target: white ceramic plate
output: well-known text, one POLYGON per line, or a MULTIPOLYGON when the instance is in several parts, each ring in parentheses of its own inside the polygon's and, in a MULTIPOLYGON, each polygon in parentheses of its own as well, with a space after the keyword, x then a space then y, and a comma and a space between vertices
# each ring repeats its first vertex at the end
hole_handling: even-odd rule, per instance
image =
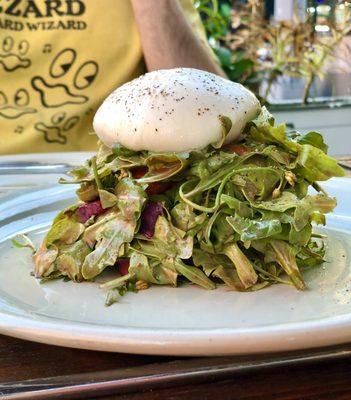
POLYGON ((173 355, 223 355, 298 349, 342 343, 351 340, 351 181, 347 179, 334 179, 323 185, 332 194, 338 197, 339 204, 334 213, 328 217, 328 228, 321 229, 328 237, 327 263, 305 274, 309 289, 302 293, 287 285, 276 285, 261 291, 250 293, 241 293, 220 289, 208 291, 190 285, 178 288, 155 287, 137 294, 131 293, 123 297, 120 302, 108 308, 104 306, 104 293, 93 283, 72 284, 60 281, 41 284, 29 275, 32 268, 30 253, 12 247, 10 238, 21 232, 27 232, 36 243, 40 242, 55 213, 74 200, 74 188, 68 185, 56 186, 14 196, 0 205, 0 305, 0 333, 50 344, 89 349, 120 352, 173 355))

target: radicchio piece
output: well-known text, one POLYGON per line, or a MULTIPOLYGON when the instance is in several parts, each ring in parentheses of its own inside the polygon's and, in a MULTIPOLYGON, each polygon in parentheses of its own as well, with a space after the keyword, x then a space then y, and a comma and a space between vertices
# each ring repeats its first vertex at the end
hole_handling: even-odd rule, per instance
POLYGON ((125 259, 120 259, 117 261, 117 265, 119 273, 123 276, 128 274, 128 273, 130 262, 129 258, 123 258, 125 259))
POLYGON ((86 203, 80 206, 77 210, 77 215, 81 223, 84 223, 89 220, 92 216, 99 215, 105 212, 106 210, 102 208, 102 206, 100 200, 97 200, 97 201, 86 203))
POLYGON ((152 238, 154 235, 155 229, 155 225, 158 217, 163 214, 163 208, 161 203, 155 202, 148 202, 146 206, 141 215, 141 223, 139 231, 139 233, 143 234, 146 238, 152 238))

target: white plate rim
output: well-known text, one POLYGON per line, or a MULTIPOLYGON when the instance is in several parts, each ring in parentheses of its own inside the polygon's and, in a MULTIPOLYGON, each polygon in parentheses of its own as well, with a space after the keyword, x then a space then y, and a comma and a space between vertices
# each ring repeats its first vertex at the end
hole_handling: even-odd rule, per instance
POLYGON ((174 355, 184 355, 188 356, 205 355, 213 356, 233 354, 247 354, 304 349, 344 343, 350 341, 351 315, 345 315, 326 318, 316 321, 283 324, 271 326, 236 329, 225 328, 213 329, 158 329, 136 327, 130 328, 113 327, 64 321, 54 322, 45 317, 38 319, 11 315, 0 311, 1 320, 4 326, 0 327, 0 332, 12 336, 55 345, 94 350, 141 354, 174 355), (329 331, 328 335, 324 334, 329 331), (329 328, 333 328, 331 332, 329 328))

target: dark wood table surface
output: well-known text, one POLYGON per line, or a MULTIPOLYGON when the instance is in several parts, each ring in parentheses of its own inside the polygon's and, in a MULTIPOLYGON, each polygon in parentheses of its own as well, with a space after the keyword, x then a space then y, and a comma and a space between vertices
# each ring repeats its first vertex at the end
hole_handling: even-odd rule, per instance
MULTIPOLYGON (((126 400, 137 399, 149 400, 168 399, 215 399, 250 399, 309 400, 340 399, 347 400, 351 399, 351 358, 347 357, 339 359, 332 359, 321 362, 312 362, 301 365, 288 365, 232 374, 224 378, 208 378, 193 383, 171 384, 146 390, 138 388, 134 391, 101 397, 102 400, 122 399, 126 400)), ((109 370, 140 366, 156 363, 168 363, 176 358, 107 353, 65 348, 35 343, 0 335, 0 387, 3 382, 18 382, 31 379, 109 370)))

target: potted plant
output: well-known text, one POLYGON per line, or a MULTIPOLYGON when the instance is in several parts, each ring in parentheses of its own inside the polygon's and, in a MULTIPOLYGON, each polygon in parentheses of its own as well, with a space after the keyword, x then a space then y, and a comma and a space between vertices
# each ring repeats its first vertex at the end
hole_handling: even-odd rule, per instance
MULTIPOLYGON (((346 73, 340 72, 338 55, 334 51, 346 40, 351 38, 346 36, 351 32, 351 3, 343 1, 331 2, 333 4, 308 8, 303 18, 296 13, 291 19, 278 21, 267 18, 264 0, 234 1, 200 0, 195 3, 203 18, 209 41, 229 79, 239 82, 250 88, 273 112, 278 120, 290 123, 291 127, 303 131, 317 129, 323 132, 332 154, 337 155, 351 154, 351 99, 350 70, 346 73), (339 94, 331 89, 331 83, 338 84, 338 80, 342 89, 339 94), (339 72, 335 72, 335 66, 339 67, 339 72)), ((349 49, 347 57, 351 60, 351 55, 349 49)))

